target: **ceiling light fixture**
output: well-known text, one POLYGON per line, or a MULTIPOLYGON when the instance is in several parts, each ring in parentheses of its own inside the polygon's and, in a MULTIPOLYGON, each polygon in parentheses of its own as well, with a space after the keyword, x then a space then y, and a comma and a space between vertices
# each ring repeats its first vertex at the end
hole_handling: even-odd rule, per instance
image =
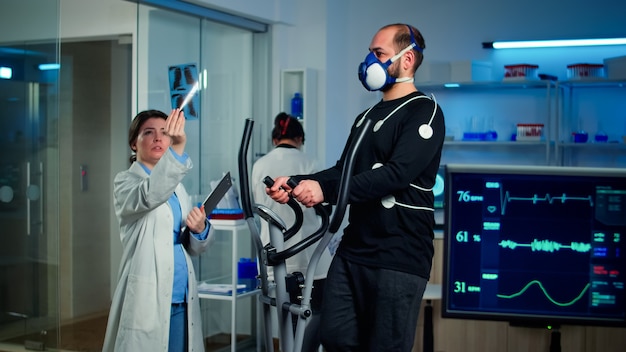
POLYGON ((40 64, 38 67, 39 70, 43 71, 52 70, 56 70, 60 69, 60 64, 56 63, 48 63, 44 64, 40 64))
POLYGON ((626 45, 626 38, 604 38, 602 39, 580 39, 558 40, 545 40, 523 41, 505 41, 483 42, 482 45, 484 49, 506 49, 529 48, 565 47, 578 46, 595 46, 618 45, 626 45))
POLYGON ((11 79, 12 77, 12 68, 8 67, 0 66, 0 79, 11 79))

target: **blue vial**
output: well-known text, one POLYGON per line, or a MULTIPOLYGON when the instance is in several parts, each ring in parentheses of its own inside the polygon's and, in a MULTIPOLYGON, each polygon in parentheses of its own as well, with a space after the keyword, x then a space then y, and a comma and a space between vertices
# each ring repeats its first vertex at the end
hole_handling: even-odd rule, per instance
POLYGON ((302 120, 303 118, 303 99, 300 93, 296 92, 291 100, 291 115, 297 118, 297 119, 302 120))
POLYGON ((257 278, 258 274, 257 265, 256 261, 251 258, 240 258, 238 264, 238 284, 246 284, 244 291, 248 291, 256 289, 258 285, 257 278))

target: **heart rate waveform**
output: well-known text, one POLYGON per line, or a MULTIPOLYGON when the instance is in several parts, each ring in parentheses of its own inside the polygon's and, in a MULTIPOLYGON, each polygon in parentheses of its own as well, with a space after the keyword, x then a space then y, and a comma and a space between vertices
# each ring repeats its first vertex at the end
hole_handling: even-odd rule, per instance
POLYGON ((536 204, 539 202, 547 202, 548 204, 552 204, 556 201, 560 201, 562 205, 569 201, 580 201, 589 202, 590 207, 594 207, 593 198, 591 195, 583 197, 568 196, 564 193, 560 196, 554 197, 547 193, 542 197, 535 194, 531 197, 515 197, 510 195, 509 190, 502 194, 503 190, 500 187, 501 209, 501 215, 505 215, 506 207, 508 203, 515 201, 528 201, 536 204))
POLYGON ((562 244, 561 243, 549 240, 542 240, 535 239, 530 243, 526 244, 520 243, 510 240, 502 240, 497 244, 503 248, 510 248, 512 251, 518 247, 531 248, 532 252, 537 251, 554 252, 558 251, 562 249, 570 249, 570 250, 583 253, 591 251, 591 244, 579 242, 572 242, 568 245, 562 244))
POLYGON ((536 280, 533 280, 528 283, 519 291, 515 293, 509 295, 501 294, 497 294, 498 298, 506 299, 510 299, 515 298, 522 295, 526 291, 533 285, 537 285, 548 299, 549 301, 558 306, 564 307, 573 305, 583 297, 590 286, 588 282, 580 293, 570 301, 563 302, 559 302, 552 298, 548 293, 546 289, 540 281, 536 280))

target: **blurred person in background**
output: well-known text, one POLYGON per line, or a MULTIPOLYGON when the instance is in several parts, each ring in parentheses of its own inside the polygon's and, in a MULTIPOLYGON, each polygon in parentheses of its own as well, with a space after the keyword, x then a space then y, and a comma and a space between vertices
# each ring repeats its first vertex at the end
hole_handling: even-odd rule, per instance
MULTIPOLYGON (((253 166, 251 180, 254 203, 266 206, 280 217, 289 228, 295 221, 295 215, 290 207, 273 201, 266 193, 266 186, 262 180, 267 176, 274 178, 280 175, 291 174, 307 174, 317 171, 316 162, 305 154, 301 149, 305 140, 305 135, 302 125, 296 118, 281 111, 275 118, 271 135, 274 149, 256 161, 253 166)), ((319 327, 322 302, 322 295, 327 272, 332 258, 329 250, 325 250, 319 260, 315 273, 311 299, 312 316, 308 319, 303 342, 302 352, 316 351, 320 344, 319 327)), ((314 233, 322 225, 314 209, 302 206, 303 214, 303 224, 301 228, 293 237, 286 241, 285 249, 314 233)), ((318 243, 310 246, 301 252, 286 260, 287 273, 299 272, 306 274, 308 264, 318 243)), ((265 246, 270 242, 269 225, 264 220, 261 225, 261 240, 265 246)), ((274 280, 272 267, 268 271, 269 280, 274 280)))

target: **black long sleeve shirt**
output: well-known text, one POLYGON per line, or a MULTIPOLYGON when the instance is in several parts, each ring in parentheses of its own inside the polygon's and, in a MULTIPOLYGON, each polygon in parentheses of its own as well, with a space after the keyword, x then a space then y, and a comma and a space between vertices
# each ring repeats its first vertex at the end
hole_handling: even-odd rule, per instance
MULTIPOLYGON (((420 92, 416 92, 401 98, 389 101, 381 101, 369 110, 360 114, 353 125, 346 147, 350 145, 360 120, 364 117, 373 121, 358 150, 350 185, 350 199, 349 224, 346 228, 337 254, 351 261, 371 267, 402 271, 429 279, 433 256, 434 196, 430 190, 434 184, 440 161, 445 133, 444 115, 439 106, 420 92), (426 124, 432 128, 432 136, 419 132, 420 126, 426 124)), ((338 194, 340 177, 347 150, 345 149, 335 166, 312 175, 298 177, 298 179, 313 179, 319 182, 327 202, 335 203, 338 194)))

